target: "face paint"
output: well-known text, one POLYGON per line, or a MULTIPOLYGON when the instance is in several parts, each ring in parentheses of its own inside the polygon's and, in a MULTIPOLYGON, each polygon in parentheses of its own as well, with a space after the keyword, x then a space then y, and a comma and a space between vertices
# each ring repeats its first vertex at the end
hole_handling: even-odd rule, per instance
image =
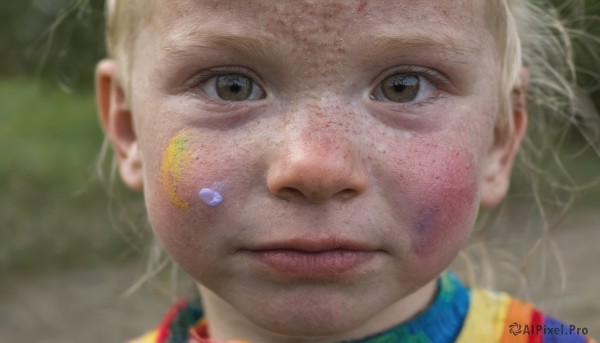
POLYGON ((199 195, 202 200, 208 205, 212 207, 216 207, 217 206, 222 202, 223 198, 221 194, 208 188, 204 188, 200 190, 199 195))
POLYGON ((215 207, 221 204, 223 200, 222 192, 225 185, 218 183, 214 183, 213 187, 209 188, 202 188, 199 192, 199 196, 208 206, 215 207))
POLYGON ((161 182, 166 191, 169 196, 172 203, 183 211, 187 211, 189 208, 189 203, 180 197, 177 191, 177 184, 181 181, 184 169, 188 167, 190 163, 190 153, 186 150, 186 146, 190 138, 190 132, 182 132, 172 138, 164 154, 161 165, 161 182))
POLYGON ((420 254, 427 251, 428 245, 433 244, 432 240, 435 240, 436 236, 440 232, 435 232, 440 229, 439 224, 440 218, 440 208, 436 206, 433 206, 420 210, 416 224, 416 228, 418 236, 419 237, 415 247, 415 251, 420 254))

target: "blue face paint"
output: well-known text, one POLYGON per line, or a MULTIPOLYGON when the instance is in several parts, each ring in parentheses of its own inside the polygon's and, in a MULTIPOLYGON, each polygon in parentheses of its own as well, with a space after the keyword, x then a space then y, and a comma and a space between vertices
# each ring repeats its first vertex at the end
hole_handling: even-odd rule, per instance
POLYGON ((208 206, 215 207, 221 204, 223 200, 223 196, 220 192, 223 187, 218 185, 216 184, 211 188, 203 188, 198 192, 199 196, 208 206))

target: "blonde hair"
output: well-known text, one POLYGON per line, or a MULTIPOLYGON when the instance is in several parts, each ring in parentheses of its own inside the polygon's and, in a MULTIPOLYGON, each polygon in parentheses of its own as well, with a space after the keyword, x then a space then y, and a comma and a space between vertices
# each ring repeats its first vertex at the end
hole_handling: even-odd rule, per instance
POLYGON ((152 12, 155 0, 145 0, 141 1, 137 0, 106 0, 106 12, 107 16, 106 25, 106 45, 109 56, 118 62, 119 70, 119 76, 127 96, 130 94, 130 73, 133 61, 135 57, 134 53, 135 51, 134 47, 138 32, 142 29, 143 26, 151 24, 152 12))
MULTIPOLYGON (((511 289, 511 293, 533 300, 541 306, 555 309, 567 285, 561 256, 550 234, 561 225, 581 188, 563 164, 563 154, 570 135, 580 133, 597 158, 600 154, 600 117, 586 91, 579 86, 577 77, 582 71, 595 76, 593 71, 579 70, 575 59, 575 47, 599 46, 600 39, 586 32, 585 2, 578 0, 565 1, 559 9, 547 1, 523 0, 493 0, 488 2, 487 12, 500 54, 500 93, 501 104, 498 125, 502 130, 512 130, 511 92, 519 85, 519 71, 523 66, 529 73, 527 96, 529 127, 515 164, 516 171, 525 181, 512 199, 521 207, 520 198, 532 199, 518 230, 510 232, 509 218, 514 215, 515 206, 510 207, 510 199, 505 199, 502 205, 481 215, 470 245, 462 252, 455 266, 463 270, 463 274, 470 283, 492 288, 511 289), (522 240, 523 235, 534 239, 522 240)), ((591 51, 591 56, 597 65, 599 57, 595 51, 591 51)))
MULTIPOLYGON (((531 189, 530 195, 542 222, 541 235, 535 247, 548 240, 548 235, 554 226, 546 209, 548 202, 543 199, 543 187, 553 196, 561 192, 563 198, 556 197, 553 202, 566 210, 572 202, 577 187, 566 171, 562 176, 562 181, 539 166, 540 162, 549 155, 554 157, 556 168, 564 171, 557 150, 558 146, 575 127, 599 156, 600 154, 600 118, 586 93, 577 84, 577 72, 574 57, 574 41, 598 44, 600 40, 575 24, 583 24, 585 3, 580 0, 566 0, 560 11, 544 0, 484 0, 489 29, 493 33, 499 57, 499 94, 500 104, 497 121, 497 132, 510 132, 513 128, 512 104, 513 92, 521 86, 520 70, 525 67, 529 74, 529 86, 527 91, 529 119, 529 132, 518 155, 516 166, 528 179, 531 189), (570 12, 570 16, 563 18, 565 12, 570 12)), ((127 93, 129 89, 131 64, 134 58, 136 34, 146 24, 150 23, 155 0, 107 0, 107 45, 110 56, 119 62, 121 81, 127 93)), ((485 214, 478 224, 486 229, 476 229, 473 239, 474 244, 466 249, 470 254, 494 257, 481 259, 481 267, 474 266, 473 258, 465 258, 472 283, 493 285, 494 258, 500 264, 506 261, 490 254, 488 245, 483 244, 493 235, 498 216, 504 209, 500 207, 485 214)), ((519 265, 514 261, 521 276, 526 273, 526 261, 519 265)), ((154 256, 152 266, 165 266, 163 259, 154 256)), ((504 227, 497 233, 500 237, 506 232, 504 227)), ((149 273, 155 274, 155 268, 149 267, 149 273)), ((560 258, 554 257, 555 262, 560 265, 560 258)), ((598 64, 598 55, 593 55, 598 64)))
POLYGON ((516 5, 522 1, 490 0, 492 1, 485 1, 485 16, 488 22, 487 24, 490 31, 494 36, 496 47, 499 57, 498 63, 499 85, 499 97, 500 101, 499 108, 497 115, 497 132, 507 133, 513 130, 512 105, 511 97, 513 90, 517 87, 521 86, 521 79, 519 75, 523 65, 521 42, 514 13, 522 9, 516 5))

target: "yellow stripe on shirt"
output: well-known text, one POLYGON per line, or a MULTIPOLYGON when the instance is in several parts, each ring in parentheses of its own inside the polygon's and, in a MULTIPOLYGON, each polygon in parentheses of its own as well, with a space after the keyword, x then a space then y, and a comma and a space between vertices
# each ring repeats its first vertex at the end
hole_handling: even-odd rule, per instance
POLYGON ((471 293, 470 308, 464 323, 460 334, 457 339, 457 343, 485 342, 494 343, 498 342, 502 336, 502 332, 506 330, 505 323, 508 307, 510 303, 510 297, 504 293, 493 293, 489 291, 481 289, 472 289, 471 293))

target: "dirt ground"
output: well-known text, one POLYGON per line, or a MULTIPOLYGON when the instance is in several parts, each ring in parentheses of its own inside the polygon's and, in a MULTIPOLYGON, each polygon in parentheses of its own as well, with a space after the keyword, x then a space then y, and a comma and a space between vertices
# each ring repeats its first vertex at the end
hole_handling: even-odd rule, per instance
MULTIPOLYGON (((128 298, 121 295, 139 278, 142 271, 141 264, 130 264, 108 269, 79 271, 27 278, 13 278, 0 281, 0 343, 31 342, 37 343, 120 342, 137 336, 157 324, 172 300, 155 286, 145 286, 128 298)), ((555 235, 556 242, 563 255, 567 273, 567 289, 557 315, 566 323, 588 328, 590 336, 600 339, 600 212, 600 208, 575 209, 564 225, 566 227, 555 235)))

